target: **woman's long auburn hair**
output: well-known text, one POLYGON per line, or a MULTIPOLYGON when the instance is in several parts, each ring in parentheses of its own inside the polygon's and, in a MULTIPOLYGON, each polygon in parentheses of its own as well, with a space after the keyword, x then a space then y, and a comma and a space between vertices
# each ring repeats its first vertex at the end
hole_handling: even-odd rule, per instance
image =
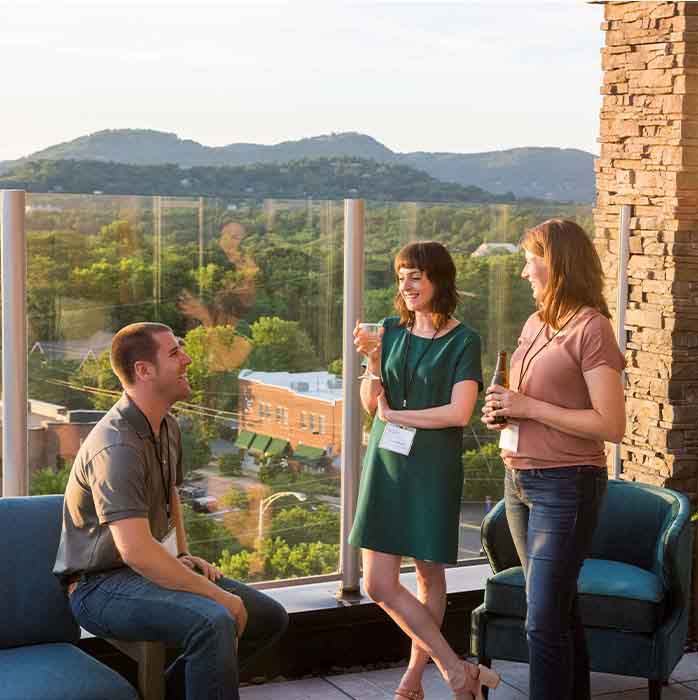
POLYGON ((603 275, 601 263, 597 252, 586 232, 576 222, 559 219, 550 219, 527 231, 521 241, 522 247, 529 252, 544 259, 548 272, 548 282, 538 303, 538 315, 543 322, 557 329, 561 321, 582 306, 592 307, 610 319, 609 310, 603 294, 603 275))
MULTIPOLYGON (((460 299, 456 286, 456 268, 451 256, 446 248, 441 243, 434 241, 417 241, 404 246, 398 253, 394 261, 394 272, 398 281, 400 268, 413 269, 418 269, 425 274, 434 287, 434 292, 431 311, 433 324, 437 331, 442 329, 452 316, 460 299)), ((398 286, 394 301, 394 305, 400 316, 400 324, 410 327, 414 324, 415 316, 414 312, 408 310, 398 286)))

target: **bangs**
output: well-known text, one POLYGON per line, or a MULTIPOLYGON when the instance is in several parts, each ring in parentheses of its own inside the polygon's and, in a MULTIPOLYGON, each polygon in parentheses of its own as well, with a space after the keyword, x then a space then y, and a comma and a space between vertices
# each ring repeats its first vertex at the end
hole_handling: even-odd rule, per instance
POLYGON ((418 270, 425 274, 434 287, 434 293, 431 305, 431 312, 434 324, 437 329, 442 328, 448 321, 456 307, 459 299, 455 285, 456 269, 453 261, 447 249, 442 244, 435 241, 417 241, 404 246, 396 255, 394 263, 394 271, 398 286, 394 302, 396 310, 400 313, 401 324, 408 326, 414 322, 414 312, 408 310, 399 288, 399 269, 418 270))
POLYGON ((417 269, 428 274, 431 266, 428 263, 429 257, 425 246, 420 241, 406 246, 399 252, 394 261, 394 271, 396 276, 398 275, 400 268, 413 269, 417 269))

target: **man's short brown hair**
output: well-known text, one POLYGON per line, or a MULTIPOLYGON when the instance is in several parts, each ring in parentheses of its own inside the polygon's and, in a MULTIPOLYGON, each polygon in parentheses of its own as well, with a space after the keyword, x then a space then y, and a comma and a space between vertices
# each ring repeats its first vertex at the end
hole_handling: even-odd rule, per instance
POLYGON ((156 364, 157 358, 158 344, 154 335, 166 332, 172 332, 171 328, 164 324, 152 322, 140 322, 127 325, 118 331, 112 341, 110 356, 111 366, 123 386, 135 384, 135 362, 140 361, 146 361, 156 364))

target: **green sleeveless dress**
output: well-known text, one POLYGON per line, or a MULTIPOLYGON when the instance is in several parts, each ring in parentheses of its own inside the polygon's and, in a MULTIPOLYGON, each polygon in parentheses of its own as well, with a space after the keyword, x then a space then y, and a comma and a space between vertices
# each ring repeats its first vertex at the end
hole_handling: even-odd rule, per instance
MULTIPOLYGON (((375 416, 364 461, 356 514, 349 540, 353 546, 435 562, 455 563, 457 559, 461 496, 463 483, 462 448, 463 428, 417 429, 410 453, 406 456, 378 447, 386 424, 375 416)), ((381 356, 382 378, 388 402, 392 409, 400 409, 407 393, 407 409, 418 410, 449 404, 454 384, 466 380, 476 381, 482 390, 482 378, 479 334, 462 323, 443 336, 435 339, 412 336, 409 343, 409 355, 404 366, 408 332, 396 316, 383 320, 384 331, 381 356)))

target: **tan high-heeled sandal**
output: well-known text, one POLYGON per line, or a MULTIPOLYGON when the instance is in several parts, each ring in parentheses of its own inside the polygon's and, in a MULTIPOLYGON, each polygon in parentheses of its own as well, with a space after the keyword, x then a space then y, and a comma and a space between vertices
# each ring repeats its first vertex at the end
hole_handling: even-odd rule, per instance
POLYGON ((394 691, 394 695, 396 695, 407 699, 408 700, 424 700, 424 692, 421 686, 417 690, 404 688, 401 686, 394 691))
POLYGON ((469 678, 471 682, 475 681, 476 687, 470 688, 468 683, 457 689, 452 689, 455 695, 466 692, 472 696, 473 700, 484 700, 484 696, 481 687, 485 686, 490 689, 494 689, 500 684, 500 676, 496 672, 489 668, 480 664, 476 668, 478 671, 476 676, 469 671, 470 666, 476 667, 475 665, 468 662, 464 662, 464 672, 469 678))

